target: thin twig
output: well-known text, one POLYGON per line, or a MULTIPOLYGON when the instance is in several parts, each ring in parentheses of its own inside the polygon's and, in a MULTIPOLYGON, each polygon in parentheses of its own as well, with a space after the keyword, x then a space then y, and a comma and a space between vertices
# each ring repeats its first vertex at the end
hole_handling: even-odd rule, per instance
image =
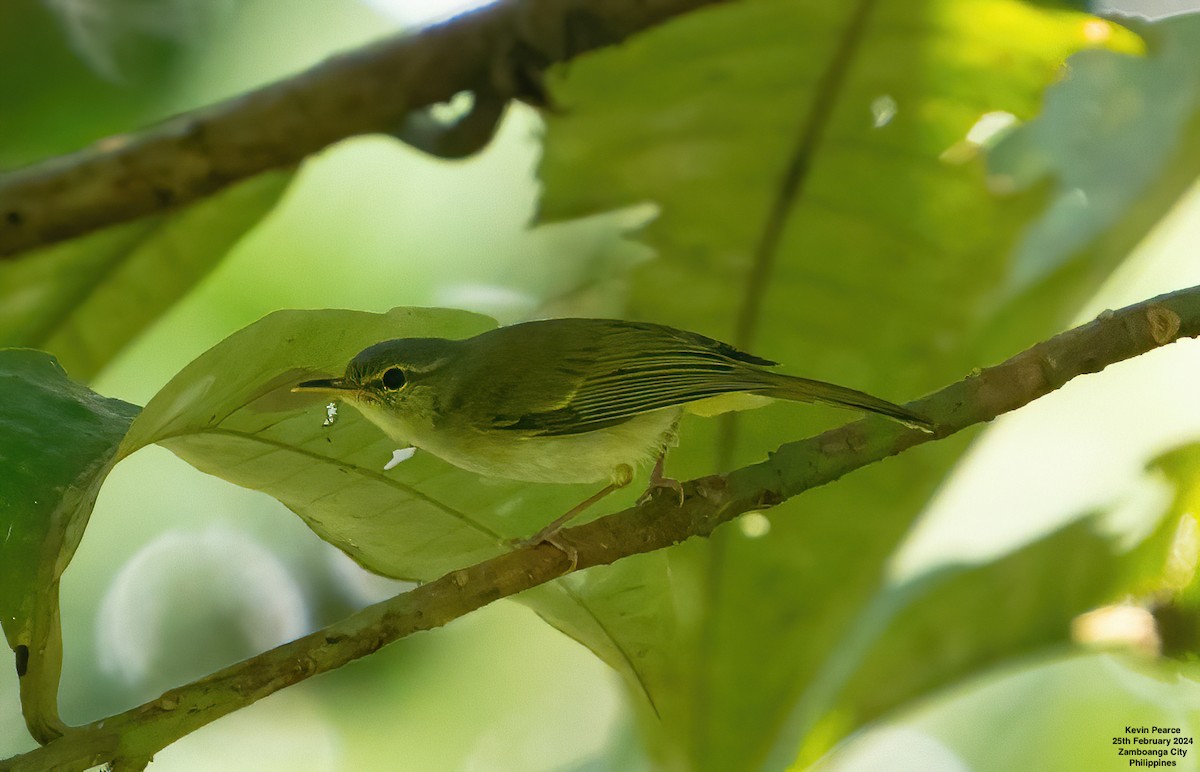
MULTIPOLYGON (((935 421, 937 432, 928 435, 873 416, 777 449, 766 461, 722 475, 688 481, 683 506, 676 506, 674 495, 658 497, 638 506, 562 532, 556 538, 577 554, 577 570, 608 564, 629 556, 668 547, 692 537, 709 535, 716 527, 747 511, 766 508, 916 445, 947 436, 1020 407, 1063 386, 1068 381, 1183 338, 1200 336, 1200 287, 1193 287, 1101 315, 1097 319, 1039 344, 997 366, 986 368, 908 406, 935 421)), ((350 662, 414 632, 435 628, 501 598, 527 590, 567 573, 569 561, 564 552, 548 544, 526 547, 454 572, 404 594, 362 610, 343 621, 171 691, 137 708, 73 729, 43 748, 0 762, 0 770, 15 772, 50 769, 81 769, 108 761, 142 763, 168 744, 210 722, 281 689, 350 662)))
MULTIPOLYGON (((365 133, 404 133, 411 113, 471 90, 493 122, 501 115, 495 101, 513 98, 541 102, 540 77, 546 67, 601 47, 610 46, 673 17, 722 0, 506 0, 412 35, 398 36, 334 57, 304 72, 138 132, 103 140, 90 148, 0 176, 0 256, 11 255, 194 201, 257 173, 291 165, 341 139, 365 133)), ((451 156, 486 142, 492 126, 471 124, 480 141, 456 136, 451 156)))

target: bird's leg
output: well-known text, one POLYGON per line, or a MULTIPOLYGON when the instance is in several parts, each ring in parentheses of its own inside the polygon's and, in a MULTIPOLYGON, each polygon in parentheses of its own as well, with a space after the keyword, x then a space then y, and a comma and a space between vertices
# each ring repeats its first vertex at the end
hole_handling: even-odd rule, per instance
POLYGON ((568 522, 596 503, 623 486, 615 484, 610 484, 575 506, 530 537, 519 542, 522 547, 550 540, 550 538, 568 522))
POLYGON ((517 547, 526 547, 545 542, 551 544, 567 555, 570 561, 569 571, 573 571, 577 566, 578 556, 574 547, 562 543, 555 538, 559 530, 568 522, 596 503, 617 490, 625 487, 632 481, 633 471, 628 465, 621 465, 615 472, 613 482, 575 506, 530 537, 514 542, 517 547))
POLYGON ((666 450, 664 449, 660 454, 651 472, 647 487, 636 502, 640 504, 650 499, 656 490, 666 488, 675 492, 680 506, 684 503, 684 492, 681 484, 678 480, 664 476, 664 471, 666 450))

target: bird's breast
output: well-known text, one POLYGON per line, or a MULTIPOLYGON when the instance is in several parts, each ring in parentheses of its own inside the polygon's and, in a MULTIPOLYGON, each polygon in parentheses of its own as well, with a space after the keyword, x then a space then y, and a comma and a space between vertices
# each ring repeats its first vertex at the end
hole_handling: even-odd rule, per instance
POLYGON ((580 434, 560 436, 532 436, 505 430, 482 430, 463 426, 432 429, 409 437, 412 444, 456 466, 485 476, 539 483, 611 482, 620 466, 627 465, 637 469, 652 461, 673 439, 672 434, 680 413, 677 407, 637 416, 619 425, 580 434))

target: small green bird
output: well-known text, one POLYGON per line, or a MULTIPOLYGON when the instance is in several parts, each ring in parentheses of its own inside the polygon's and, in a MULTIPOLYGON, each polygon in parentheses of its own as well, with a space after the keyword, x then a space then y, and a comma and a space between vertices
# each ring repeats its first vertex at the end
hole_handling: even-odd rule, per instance
POLYGON ((353 358, 340 378, 299 383, 294 391, 332 393, 346 400, 397 442, 414 446, 461 468, 487 476, 530 482, 561 483, 608 482, 608 486, 534 537, 538 541, 589 504, 631 481, 635 470, 657 459, 650 486, 680 488, 662 475, 662 455, 674 443, 676 426, 685 408, 704 415, 720 412, 732 396, 747 407, 776 399, 823 403, 876 413, 921 430, 932 431, 930 422, 909 410, 866 393, 823 382, 776 373, 763 368, 777 364, 702 335, 655 324, 615 320, 570 318, 529 322, 498 328, 468 339, 410 338, 386 341, 368 347, 353 358))

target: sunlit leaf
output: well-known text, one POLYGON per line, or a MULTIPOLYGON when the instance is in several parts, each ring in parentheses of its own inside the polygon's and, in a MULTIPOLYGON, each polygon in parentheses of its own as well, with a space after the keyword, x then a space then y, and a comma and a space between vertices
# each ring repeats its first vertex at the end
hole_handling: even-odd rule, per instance
POLYGON ((88 380, 121 349, 191 289, 218 264, 231 248, 273 208, 292 177, 290 172, 274 172, 257 177, 182 210, 121 225, 0 264, 0 345, 37 347, 55 354, 76 379, 88 380))
POLYGON ((1194 53, 1200 42, 1200 15, 1176 17, 1136 28, 1146 36, 1149 50, 1144 57, 1096 50, 1072 57, 1063 80, 1048 89, 1040 116, 1006 135, 988 159, 993 186, 1001 190, 1023 189, 1052 176, 1058 188, 1044 215, 1031 225, 1018 245, 1012 264, 1008 292, 1020 292, 1073 262, 1085 270, 1105 270, 1122 257, 1195 180, 1200 161, 1200 64, 1194 53))
MULTIPOLYGON (((629 42, 573 63, 550 83, 560 110, 548 117, 543 214, 549 218, 576 216, 639 201, 657 202, 663 213, 646 231, 660 258, 636 270, 630 315, 689 328, 744 346, 798 374, 836 381, 898 400, 909 399, 1023 348, 1057 330, 1124 252, 1085 262, 1091 271, 1073 283, 1055 283, 1004 305, 999 302, 1022 231, 1041 216, 1046 200, 1042 189, 1000 196, 991 189, 983 160, 990 140, 976 126, 1002 113, 1021 121, 1037 115, 1043 90, 1058 79, 1067 54, 1093 45, 1135 52, 1141 44, 1125 30, 1095 18, 1003 0, 827 3, 760 0, 701 11, 629 42)), ((958 439, 927 446, 802 497, 769 514, 768 529, 724 528, 708 543, 686 544, 670 552, 668 565, 629 562, 595 570, 574 590, 587 604, 614 584, 642 588, 633 603, 667 593, 674 623, 660 625, 656 643, 637 622, 626 628, 619 608, 607 605, 604 632, 676 653, 666 663, 645 662, 637 682, 673 685, 651 695, 662 720, 642 723, 660 759, 680 767, 718 769, 754 766, 766 758, 793 704, 832 669, 846 636, 878 602, 886 560, 965 444, 958 439)), ((684 421, 681 446, 667 464, 674 476, 693 476, 745 462, 842 417, 817 409, 777 404, 738 419, 737 432, 716 422, 684 421)), ((1159 201, 1125 235, 1143 234, 1167 209, 1159 201)), ((586 620, 558 619, 554 623, 590 645, 586 620)))
POLYGON ((57 730, 57 690, 62 650, 58 613, 58 582, 80 541, 100 485, 114 461, 114 453, 139 408, 121 401, 102 397, 72 381, 52 357, 33 350, 11 349, 0 351, 0 517, 0 619, 7 641, 16 654, 26 718, 34 735, 44 738, 57 730))

